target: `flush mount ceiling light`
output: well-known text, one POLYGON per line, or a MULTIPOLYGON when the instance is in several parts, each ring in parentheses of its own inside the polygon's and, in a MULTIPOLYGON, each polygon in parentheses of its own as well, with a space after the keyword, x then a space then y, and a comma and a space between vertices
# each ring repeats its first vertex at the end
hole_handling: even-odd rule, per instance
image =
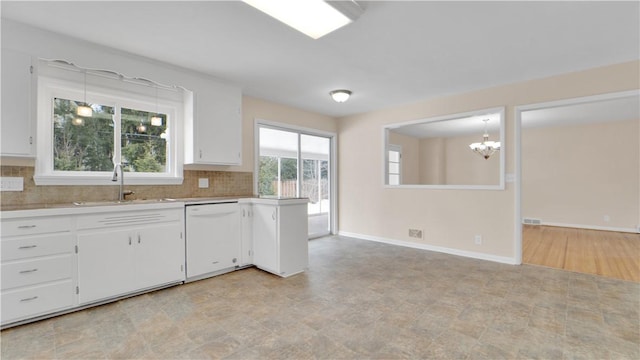
POLYGON ((487 123, 490 119, 484 119, 484 128, 483 141, 480 143, 476 142, 469 145, 472 151, 480 155, 486 159, 488 159, 491 155, 500 150, 501 146, 500 142, 489 141, 489 137, 487 129, 487 123))
POLYGON ((329 93, 333 100, 339 103, 341 103, 347 101, 352 93, 350 90, 339 89, 341 90, 336 90, 332 91, 329 93))
POLYGON ((87 104, 86 97, 86 81, 87 75, 85 69, 84 74, 84 102, 80 105, 77 107, 76 112, 78 116, 87 117, 91 117, 93 111, 91 107, 87 104))
POLYGON ((242 0, 247 4, 263 12, 288 25, 314 39, 317 39, 329 33, 354 21, 363 13, 363 9, 353 0, 345 1, 301 0, 242 0))

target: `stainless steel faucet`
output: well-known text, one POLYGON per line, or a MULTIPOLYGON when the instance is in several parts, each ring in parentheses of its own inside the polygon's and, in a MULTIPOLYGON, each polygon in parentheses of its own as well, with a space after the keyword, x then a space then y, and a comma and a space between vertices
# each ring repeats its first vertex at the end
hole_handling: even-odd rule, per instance
POLYGON ((123 171, 121 163, 116 163, 114 166, 112 178, 111 180, 114 182, 118 180, 118 169, 120 169, 120 175, 119 194, 119 201, 123 201, 124 199, 124 194, 125 196, 123 189, 124 178, 123 171))

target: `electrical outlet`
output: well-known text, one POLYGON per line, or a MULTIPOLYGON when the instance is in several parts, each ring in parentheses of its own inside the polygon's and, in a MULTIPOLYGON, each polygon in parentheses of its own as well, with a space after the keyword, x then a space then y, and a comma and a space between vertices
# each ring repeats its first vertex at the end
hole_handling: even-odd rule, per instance
POLYGON ((610 222, 611 219, 609 215, 605 215, 604 214, 603 219, 605 222, 610 222))
POLYGON ((0 177, 0 191, 23 191, 24 185, 24 178, 22 177, 0 177))
POLYGON ((199 188, 209 188, 209 179, 207 178, 199 178, 198 184, 199 188))
POLYGON ((409 237, 414 238, 422 239, 422 230, 418 229, 409 229, 408 233, 409 237))
POLYGON ((474 241, 476 245, 481 245, 482 243, 482 236, 480 235, 475 235, 474 237, 474 241))

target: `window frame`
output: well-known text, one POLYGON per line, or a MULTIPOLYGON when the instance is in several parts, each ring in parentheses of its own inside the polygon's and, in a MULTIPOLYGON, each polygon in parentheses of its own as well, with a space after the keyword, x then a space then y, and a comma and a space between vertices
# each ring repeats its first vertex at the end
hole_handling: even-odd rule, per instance
POLYGON ((394 144, 389 144, 387 150, 387 172, 386 174, 387 180, 386 184, 394 186, 402 185, 402 146, 394 144), (398 153, 398 162, 392 161, 389 155, 390 152, 394 152, 398 153), (391 163, 398 163, 398 173, 392 173, 390 169, 391 169, 391 163), (398 184, 391 184, 390 179, 391 175, 398 175, 398 184))
MULTIPOLYGON (((127 172, 124 177, 127 184, 136 185, 158 185, 181 184, 183 180, 183 153, 182 130, 183 104, 176 101, 112 88, 93 84, 86 90, 86 102, 114 107, 114 158, 119 159, 121 155, 121 129, 120 108, 127 108, 155 113, 156 111, 167 115, 167 171, 160 173, 138 172, 127 172)), ((54 166, 53 137, 54 133, 53 102, 56 97, 81 102, 85 102, 85 92, 83 83, 44 76, 38 76, 37 111, 37 136, 36 159, 34 179, 36 185, 113 185, 111 171, 55 171, 54 166)))

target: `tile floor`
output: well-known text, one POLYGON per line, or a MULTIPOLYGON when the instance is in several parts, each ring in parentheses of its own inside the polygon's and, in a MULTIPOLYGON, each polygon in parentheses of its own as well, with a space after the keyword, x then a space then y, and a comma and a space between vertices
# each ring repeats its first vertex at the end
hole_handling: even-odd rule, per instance
POLYGON ((346 238, 329 237, 310 241, 310 271, 285 280, 252 268, 119 301, 114 303, 3 331, 1 335, 2 359, 32 358, 193 359, 362 359, 431 358, 454 359, 508 359, 531 358, 558 359, 640 359, 640 284, 527 265, 513 266, 346 238))

